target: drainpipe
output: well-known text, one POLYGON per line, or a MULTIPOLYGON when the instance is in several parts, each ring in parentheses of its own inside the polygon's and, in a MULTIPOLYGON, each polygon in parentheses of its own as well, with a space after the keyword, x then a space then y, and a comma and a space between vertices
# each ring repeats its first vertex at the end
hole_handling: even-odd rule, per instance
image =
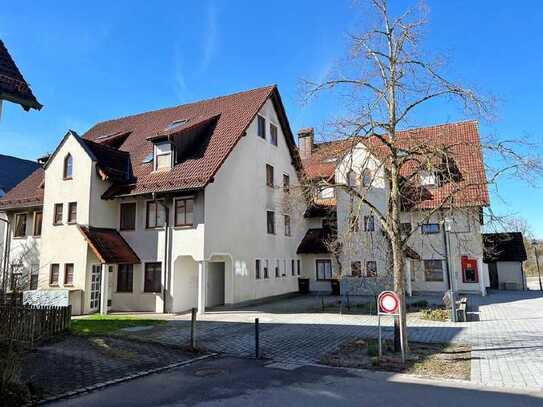
POLYGON ((451 294, 451 318, 453 322, 457 322, 456 307, 456 298, 454 290, 454 285, 451 271, 449 255, 449 238, 448 234, 449 230, 449 226, 446 218, 442 216, 443 222, 443 239, 446 261, 446 266, 448 285, 449 290, 451 294))
MULTIPOLYGON (((164 282, 162 291, 163 301, 163 313, 166 313, 168 309, 167 304, 167 300, 168 290, 170 278, 170 250, 170 242, 169 235, 170 227, 169 216, 170 208, 168 202, 169 197, 164 197, 164 199, 159 202, 165 210, 164 249, 164 282)), ((152 192, 152 197, 155 202, 157 202, 156 193, 152 192)))
POLYGON ((1 221, 5 222, 6 226, 5 236, 4 241, 4 250, 2 261, 3 261, 2 268, 2 283, 1 288, 3 293, 7 292, 8 285, 7 282, 8 278, 9 256, 10 252, 11 228, 11 224, 8 219, 0 218, 0 222, 1 221))

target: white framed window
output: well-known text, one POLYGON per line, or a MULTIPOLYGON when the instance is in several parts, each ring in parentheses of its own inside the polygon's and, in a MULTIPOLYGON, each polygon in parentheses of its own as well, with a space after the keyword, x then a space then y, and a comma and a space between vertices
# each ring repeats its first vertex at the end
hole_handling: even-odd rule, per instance
POLYGON ((316 279, 320 281, 327 280, 331 280, 332 278, 332 264, 330 259, 317 259, 315 260, 316 270, 316 279))
POLYGON ((420 181, 422 186, 437 186, 438 182, 436 173, 432 171, 424 171, 420 173, 420 181))
POLYGON ((424 260, 424 269, 425 281, 440 282, 444 281, 443 266, 443 260, 435 260, 424 260))
POLYGON ((440 224, 438 223, 427 223, 421 225, 421 233, 424 234, 436 234, 440 232, 440 224))
POLYGON ((155 171, 171 169, 173 164, 173 152, 172 143, 168 142, 159 142, 154 145, 154 154, 155 156, 154 161, 155 171))

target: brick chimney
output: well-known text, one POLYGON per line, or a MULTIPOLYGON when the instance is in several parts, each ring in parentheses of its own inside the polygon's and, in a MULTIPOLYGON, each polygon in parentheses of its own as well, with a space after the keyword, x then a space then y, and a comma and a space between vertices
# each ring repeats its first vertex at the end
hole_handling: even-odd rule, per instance
POLYGON ((311 155, 313 146, 314 138, 314 128, 305 128, 298 131, 298 147, 300 156, 302 160, 310 159, 311 155))

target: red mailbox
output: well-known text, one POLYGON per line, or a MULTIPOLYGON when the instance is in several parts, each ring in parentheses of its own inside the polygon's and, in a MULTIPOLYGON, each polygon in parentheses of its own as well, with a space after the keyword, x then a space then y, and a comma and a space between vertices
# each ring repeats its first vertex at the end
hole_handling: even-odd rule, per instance
POLYGON ((466 256, 462 256, 461 260, 462 268, 462 278, 464 283, 478 283, 479 281, 478 267, 476 259, 471 259, 466 256))

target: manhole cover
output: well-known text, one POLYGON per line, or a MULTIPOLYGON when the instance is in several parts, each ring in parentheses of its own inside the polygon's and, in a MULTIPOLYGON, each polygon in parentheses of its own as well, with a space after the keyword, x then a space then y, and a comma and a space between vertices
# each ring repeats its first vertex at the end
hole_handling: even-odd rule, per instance
POLYGON ((200 377, 205 377, 221 375, 222 374, 226 372, 222 369, 214 368, 202 368, 194 371, 194 375, 200 377))

